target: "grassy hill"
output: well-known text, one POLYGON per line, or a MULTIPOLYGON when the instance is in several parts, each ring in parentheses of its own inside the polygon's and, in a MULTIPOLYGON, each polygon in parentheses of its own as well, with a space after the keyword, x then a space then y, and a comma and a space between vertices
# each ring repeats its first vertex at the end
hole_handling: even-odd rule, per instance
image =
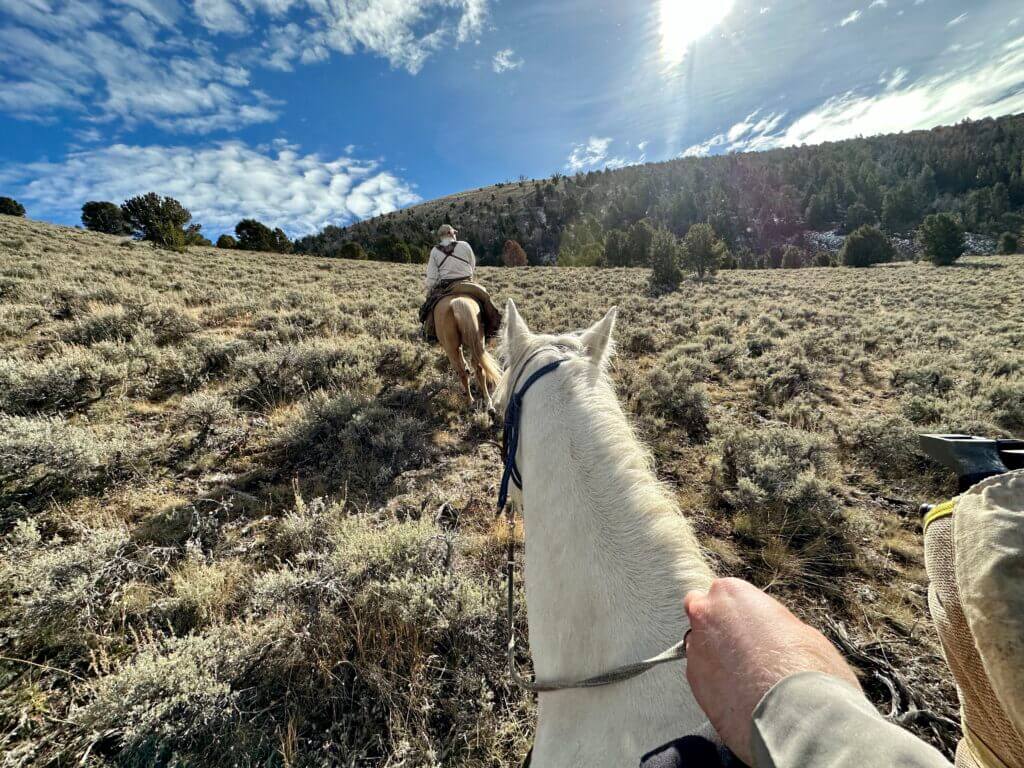
MULTIPOLYGON (((441 351, 419 341, 420 267, 196 248, 179 255, 125 239, 0 216, 0 748, 8 765, 518 765, 530 741, 534 705, 505 679, 500 573, 505 532, 492 516, 500 465, 496 425, 484 414, 466 412, 441 351)), ((948 495, 952 484, 917 452, 915 431, 949 429, 1001 434, 1024 429, 1024 257, 970 257, 950 268, 906 263, 873 268, 730 272, 657 298, 648 295, 646 269, 482 269, 480 275, 502 300, 511 295, 534 330, 582 328, 615 303, 621 308, 615 378, 621 398, 721 573, 752 578, 827 632, 840 623, 865 654, 865 687, 882 707, 889 696, 869 671, 890 661, 928 709, 956 718, 955 695, 928 621, 916 504, 948 495)), ((951 733, 923 732, 948 746, 951 733)))
POLYGON ((957 216, 968 231, 995 236, 1024 229, 1024 114, 914 132, 761 152, 675 160, 545 179, 507 182, 442 198, 341 228, 331 227, 297 242, 300 251, 323 256, 339 255, 342 243, 356 241, 371 258, 389 261, 423 261, 439 224, 455 223, 483 263, 498 264, 506 239, 521 242, 532 264, 648 266, 639 224, 666 229, 681 238, 693 223, 709 222, 733 251, 735 264, 742 267, 779 267, 787 244, 800 248, 805 265, 814 265, 823 245, 813 232, 855 229, 862 224, 878 224, 892 236, 912 234, 927 214, 946 211, 957 216))

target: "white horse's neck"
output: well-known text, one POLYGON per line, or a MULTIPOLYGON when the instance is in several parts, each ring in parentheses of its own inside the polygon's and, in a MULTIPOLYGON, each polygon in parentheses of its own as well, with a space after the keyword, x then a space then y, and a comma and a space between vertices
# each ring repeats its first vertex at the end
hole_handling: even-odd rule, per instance
MULTIPOLYGON (((706 589, 712 576, 689 526, 650 469, 648 457, 635 438, 608 380, 584 360, 574 360, 536 384, 525 397, 518 459, 523 481, 522 501, 526 534, 525 579, 531 651, 538 680, 587 677, 658 653, 682 637, 686 624, 682 600, 688 589, 706 589)), ((541 694, 534 766, 616 766, 637 764, 642 753, 702 727, 705 719, 692 699, 681 664, 668 664, 627 682, 601 688, 541 694)))

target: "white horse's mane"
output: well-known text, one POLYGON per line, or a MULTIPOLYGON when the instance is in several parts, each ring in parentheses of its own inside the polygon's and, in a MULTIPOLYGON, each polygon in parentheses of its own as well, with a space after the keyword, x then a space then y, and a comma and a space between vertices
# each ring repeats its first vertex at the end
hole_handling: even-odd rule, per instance
MULTIPOLYGON (((619 403, 608 369, 616 311, 582 333, 554 335, 532 334, 509 301, 500 353, 507 366, 496 393, 499 410, 506 408, 513 386, 521 388, 532 372, 561 356, 567 361, 540 380, 523 397, 518 462, 523 481, 522 494, 511 494, 522 506, 526 530, 525 581, 531 650, 538 679, 587 677, 656 653, 681 639, 687 625, 681 601, 688 590, 708 588, 712 575, 698 543, 670 490, 654 475, 652 456, 639 439, 619 403)), ((678 665, 668 665, 612 687, 540 694, 535 766, 615 766, 636 764, 643 753, 682 735, 699 731, 705 721, 678 665)))
MULTIPOLYGON (((592 442, 614 447, 615 454, 602 453, 594 458, 601 462, 600 472, 610 481, 606 484, 618 498, 605 498, 605 503, 617 503, 633 512, 654 531, 675 556, 682 575, 699 586, 709 581, 708 568, 690 529, 671 491, 655 474, 653 456, 628 420, 619 403, 609 371, 611 361, 615 353, 615 341, 610 335, 607 340, 604 354, 596 365, 582 357, 585 351, 581 338, 586 330, 558 335, 529 333, 513 351, 509 338, 507 312, 497 351, 504 373, 495 391, 494 400, 498 413, 505 413, 514 377, 522 385, 529 373, 520 373, 523 363, 540 350, 551 348, 564 351, 570 362, 564 365, 572 375, 565 377, 566 385, 572 388, 574 397, 589 414, 592 442)), ((544 361, 557 357, 554 353, 544 361)))

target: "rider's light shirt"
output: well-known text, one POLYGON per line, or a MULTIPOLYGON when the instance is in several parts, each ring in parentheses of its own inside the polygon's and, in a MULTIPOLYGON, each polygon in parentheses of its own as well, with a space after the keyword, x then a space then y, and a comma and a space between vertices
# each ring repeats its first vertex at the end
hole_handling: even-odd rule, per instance
MULTIPOLYGON (((470 245, 463 241, 457 241, 451 255, 449 257, 436 246, 432 249, 427 264, 425 286, 429 292, 438 282, 456 279, 473 277, 475 266, 475 256, 470 245)), ((451 238, 442 238, 440 246, 449 246, 454 242, 451 238)))

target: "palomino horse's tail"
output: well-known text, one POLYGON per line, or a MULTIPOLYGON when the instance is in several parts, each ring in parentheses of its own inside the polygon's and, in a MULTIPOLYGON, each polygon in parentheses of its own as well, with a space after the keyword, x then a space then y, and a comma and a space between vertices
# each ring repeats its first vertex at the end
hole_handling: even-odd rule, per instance
POLYGON ((481 358, 480 363, 489 386, 493 393, 493 388, 497 386, 501 379, 501 372, 497 362, 493 356, 485 349, 481 358))

